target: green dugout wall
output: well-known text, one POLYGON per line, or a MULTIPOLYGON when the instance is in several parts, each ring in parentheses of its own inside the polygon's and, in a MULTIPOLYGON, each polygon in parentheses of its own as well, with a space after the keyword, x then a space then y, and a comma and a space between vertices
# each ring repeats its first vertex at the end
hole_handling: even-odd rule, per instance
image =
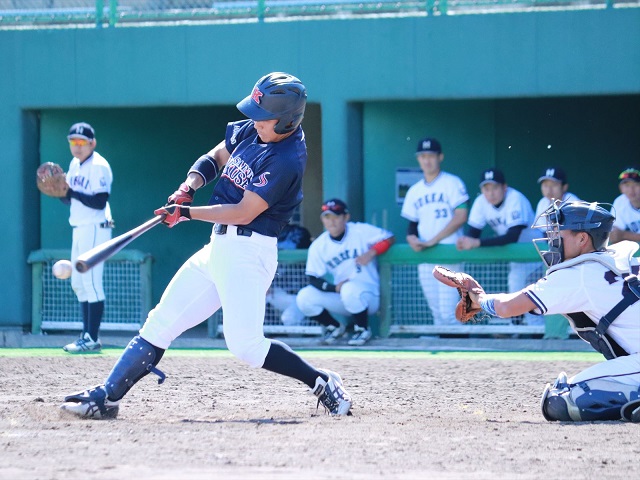
MULTIPOLYGON (((165 27, 0 31, 0 163, 3 169, 0 184, 7 203, 0 242, 4 255, 0 326, 29 326, 31 319, 31 276, 26 260, 30 251, 42 248, 69 248, 68 210, 53 199, 41 198, 34 185, 34 171, 41 161, 55 161, 66 166, 70 157, 64 140, 69 124, 83 119, 97 129, 98 150, 111 161, 115 176, 112 206, 119 234, 145 220, 177 185, 191 161, 221 138, 226 121, 238 119, 234 104, 248 94, 255 80, 267 71, 284 70, 298 75, 308 87, 310 107, 304 123, 311 151, 302 219, 318 234, 317 206, 323 197, 341 196, 351 204, 355 218, 386 225, 402 238, 405 230, 395 199, 395 169, 416 166, 413 154, 418 138, 428 134, 441 138, 445 149, 445 168, 461 176, 474 196, 480 169, 494 164, 503 168, 511 185, 524 191, 534 203, 539 195, 535 181, 541 168, 551 162, 568 169, 573 192, 587 199, 612 200, 617 193, 616 174, 627 164, 640 162, 640 9, 613 10, 377 19, 331 20, 165 27)), ((192 222, 171 231, 159 228, 136 241, 135 247, 155 256, 153 294, 156 301, 176 267, 207 239, 208 227, 192 222)))

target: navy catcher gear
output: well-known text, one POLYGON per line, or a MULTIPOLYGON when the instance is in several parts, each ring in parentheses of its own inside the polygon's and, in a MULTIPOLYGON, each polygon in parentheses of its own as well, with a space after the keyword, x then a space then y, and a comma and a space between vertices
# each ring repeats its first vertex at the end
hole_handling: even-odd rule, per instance
POLYGON ((278 72, 273 72, 258 80, 251 94, 237 104, 237 108, 246 116, 255 121, 272 120, 279 119, 273 130, 279 134, 287 133, 296 129, 302 121, 306 105, 306 88, 299 79, 286 73, 278 72))
POLYGON ((531 228, 544 228, 546 232, 546 238, 533 240, 535 246, 544 263, 549 267, 556 265, 564 261, 564 249, 559 232, 563 230, 569 230, 577 232, 585 232, 591 237, 595 251, 605 251, 613 225, 615 216, 596 202, 567 201, 555 200, 535 221, 531 228), (542 242, 548 243, 548 250, 542 250, 538 244, 542 242))

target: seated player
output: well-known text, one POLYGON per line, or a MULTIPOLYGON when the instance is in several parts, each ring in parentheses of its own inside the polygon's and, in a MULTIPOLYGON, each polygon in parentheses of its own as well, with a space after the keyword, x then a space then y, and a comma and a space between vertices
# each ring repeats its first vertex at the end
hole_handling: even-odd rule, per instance
POLYGON ((373 336, 367 318, 378 311, 380 300, 380 287, 376 256, 385 253, 395 240, 391 232, 366 223, 350 222, 350 215, 346 204, 340 199, 332 199, 325 202, 322 206, 321 220, 326 231, 313 241, 309 249, 306 270, 310 284, 299 291, 296 300, 299 309, 308 317, 325 326, 325 334, 322 341, 327 344, 333 343, 346 333, 347 325, 335 319, 331 313, 349 317, 354 323, 354 333, 348 344, 354 346, 362 346, 373 336), (326 280, 329 275, 333 280, 326 280))

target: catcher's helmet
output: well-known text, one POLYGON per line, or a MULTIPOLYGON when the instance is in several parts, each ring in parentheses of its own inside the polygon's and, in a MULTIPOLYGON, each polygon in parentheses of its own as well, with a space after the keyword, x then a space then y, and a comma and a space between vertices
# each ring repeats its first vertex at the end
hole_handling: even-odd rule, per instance
POLYGON ((274 128, 275 132, 279 134, 287 133, 296 129, 302 121, 305 109, 307 96, 305 87, 299 79, 289 74, 281 72, 273 72, 259 79, 255 85, 251 94, 237 104, 237 108, 246 116, 255 121, 279 119, 274 128))
POLYGON ((602 251, 606 248, 615 218, 613 214, 596 202, 570 201, 562 202, 556 199, 536 220, 532 228, 545 228, 547 238, 534 240, 534 244, 543 260, 548 267, 564 261, 564 251, 559 231, 564 230, 569 230, 577 232, 585 232, 590 236, 595 251, 602 251), (548 241, 548 251, 541 250, 537 244, 542 241, 548 241))

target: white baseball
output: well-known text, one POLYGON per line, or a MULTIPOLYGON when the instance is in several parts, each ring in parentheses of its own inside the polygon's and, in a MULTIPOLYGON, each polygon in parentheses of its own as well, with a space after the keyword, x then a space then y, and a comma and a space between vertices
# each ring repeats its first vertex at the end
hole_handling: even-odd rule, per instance
POLYGON ((72 276, 72 263, 68 260, 59 260, 54 264, 52 268, 52 272, 55 277, 59 279, 66 279, 72 276))

